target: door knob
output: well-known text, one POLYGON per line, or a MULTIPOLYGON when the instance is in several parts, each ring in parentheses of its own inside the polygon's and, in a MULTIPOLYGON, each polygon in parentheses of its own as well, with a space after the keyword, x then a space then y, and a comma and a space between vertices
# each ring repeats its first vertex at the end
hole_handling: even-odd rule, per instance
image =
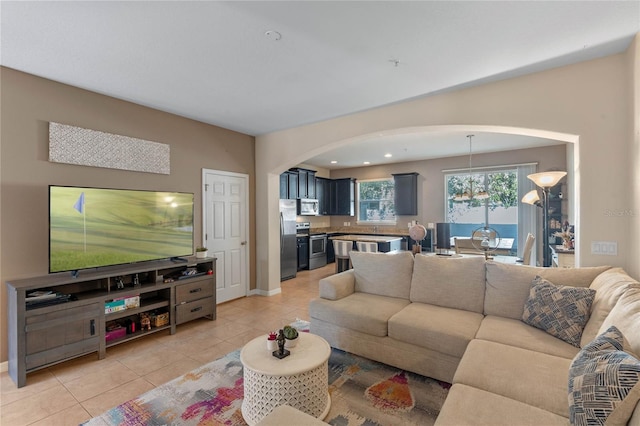
POLYGON ((241 244, 241 245, 245 245, 248 243, 246 241, 242 241, 241 244))

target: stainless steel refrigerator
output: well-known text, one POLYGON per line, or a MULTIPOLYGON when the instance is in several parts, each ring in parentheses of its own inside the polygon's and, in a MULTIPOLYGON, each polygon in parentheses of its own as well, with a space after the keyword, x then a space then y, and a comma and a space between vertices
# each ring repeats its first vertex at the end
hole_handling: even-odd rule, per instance
POLYGON ((296 277, 297 265, 297 251, 296 226, 296 200, 280 199, 280 247, 281 269, 281 281, 296 277))

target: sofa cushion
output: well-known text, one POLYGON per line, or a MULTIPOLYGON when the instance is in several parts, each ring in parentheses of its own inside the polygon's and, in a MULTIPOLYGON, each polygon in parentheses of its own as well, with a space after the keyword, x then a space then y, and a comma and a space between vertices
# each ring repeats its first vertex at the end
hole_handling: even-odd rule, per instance
POLYGON ((319 294, 321 298, 332 300, 337 300, 347 296, 353 294, 355 290, 355 277, 353 269, 351 269, 341 273, 335 274, 324 278, 319 281, 319 294))
POLYGON ((573 345, 579 347, 582 334, 585 325, 589 318, 590 310, 596 291, 591 289, 556 285, 538 276, 532 282, 529 297, 525 303, 522 320, 526 323, 540 329, 573 345))
POLYGON ((613 325, 606 331, 584 347, 573 360, 569 372, 569 408, 571 424, 578 425, 596 424, 625 425, 630 418, 640 397, 640 361, 633 355, 624 351, 625 344, 623 334, 613 325))
POLYGON ((486 262, 486 287, 484 311, 485 315, 494 315, 521 320, 523 314, 524 304, 529 294, 531 281, 538 275, 556 284, 574 287, 588 287, 599 274, 610 268, 610 266, 574 268, 547 268, 528 266, 511 265, 497 262, 486 262))
POLYGON ((591 315, 585 327, 581 340, 581 347, 595 339, 605 319, 624 291, 629 287, 634 285, 640 286, 639 282, 631 278, 622 268, 612 268, 597 276, 589 287, 597 291, 591 309, 591 315))
POLYGON ((566 418, 536 407, 493 393, 484 390, 458 383, 452 386, 435 423, 436 426, 474 426, 478 425, 495 426, 512 426, 516 424, 520 426, 548 426, 559 425, 566 426, 567 422, 566 418))
POLYGON ((410 294, 410 301, 419 302, 479 313, 483 313, 485 286, 485 257, 479 256, 456 258, 422 255, 417 255, 415 259, 410 294))
POLYGON ((479 330, 476 335, 476 339, 481 339, 544 353, 569 359, 573 359, 579 351, 579 349, 537 328, 530 326, 519 320, 495 316, 488 316, 483 319, 479 330))
POLYGON ((474 339, 470 342, 454 376, 454 383, 461 383, 504 396, 551 412, 564 417, 568 417, 567 391, 568 373, 571 360, 524 349, 478 339, 474 339))
POLYGON ((387 323, 389 318, 401 310, 410 303, 407 299, 402 299, 357 292, 349 296, 333 301, 320 298, 311 300, 309 306, 309 316, 340 326, 376 336, 386 336, 388 329, 387 323))
POLYGON ((351 251, 350 255, 355 275, 355 291, 405 299, 409 300, 409 295, 414 262, 412 253, 407 251, 403 251, 395 253, 372 253, 351 251))
POLYGON ((640 289, 634 286, 627 289, 614 306, 609 314, 603 322, 598 334, 601 334, 607 330, 610 326, 614 325, 622 332, 629 344, 631 351, 636 354, 640 354, 640 289))
POLYGON ((388 319, 389 337, 398 340, 458 357, 462 357, 468 344, 474 338, 484 315, 472 312, 419 303, 412 303, 388 319))

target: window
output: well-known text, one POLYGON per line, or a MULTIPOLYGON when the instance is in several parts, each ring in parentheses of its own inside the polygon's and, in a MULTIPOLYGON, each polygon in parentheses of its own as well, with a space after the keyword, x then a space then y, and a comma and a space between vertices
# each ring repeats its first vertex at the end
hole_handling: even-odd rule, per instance
POLYGON ((518 187, 517 170, 501 170, 499 171, 487 171, 470 173, 449 174, 445 176, 447 191, 447 222, 454 223, 469 223, 518 224, 518 187), (471 191, 476 195, 470 199, 462 201, 456 201, 456 195, 466 192, 471 191), (488 198, 476 197, 480 191, 488 191, 488 198))
POLYGON ((497 230, 501 238, 514 239, 513 249, 517 249, 518 231, 518 173, 516 168, 506 170, 489 170, 475 171, 470 174, 464 172, 445 175, 446 193, 446 221, 450 223, 451 236, 469 236, 476 229, 486 224, 497 230), (475 195, 471 198, 460 201, 460 195, 470 191, 475 195), (477 197, 481 191, 486 191, 488 195, 477 197))
POLYGON ((366 222, 373 223, 396 223, 394 200, 395 187, 393 178, 388 179, 365 180, 357 182, 358 190, 358 223, 366 222))

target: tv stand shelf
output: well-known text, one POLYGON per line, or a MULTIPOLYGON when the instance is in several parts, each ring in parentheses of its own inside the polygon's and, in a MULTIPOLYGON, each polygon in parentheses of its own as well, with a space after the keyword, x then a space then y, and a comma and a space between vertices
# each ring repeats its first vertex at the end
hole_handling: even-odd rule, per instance
POLYGON ((184 264, 169 260, 110 267, 87 271, 81 271, 74 276, 69 273, 59 273, 7 282, 8 332, 8 362, 9 375, 19 388, 25 385, 27 373, 96 351, 100 360, 106 356, 106 348, 165 330, 175 333, 176 325, 205 316, 213 321, 216 317, 216 289, 215 258, 199 258, 191 257, 184 264), (42 293, 65 295, 61 302, 43 305, 27 305, 28 296, 37 291, 42 293), (151 323, 151 330, 143 330, 137 326, 131 327, 144 316, 163 316, 166 322, 151 323), (123 326, 127 330, 118 329, 121 334, 111 336, 107 343, 107 327, 116 324, 123 326), (113 305, 122 310, 106 313, 106 303, 113 305))

